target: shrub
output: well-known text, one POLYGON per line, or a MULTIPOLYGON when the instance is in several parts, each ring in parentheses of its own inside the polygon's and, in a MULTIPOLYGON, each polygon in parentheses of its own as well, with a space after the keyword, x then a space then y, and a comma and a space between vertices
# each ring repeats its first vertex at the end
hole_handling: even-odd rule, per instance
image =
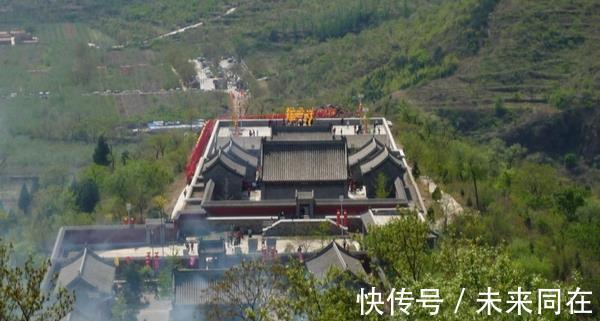
POLYGON ((572 169, 576 167, 577 165, 577 156, 573 153, 569 153, 564 156, 564 164, 567 169, 572 169))
POLYGON ((436 187, 433 193, 432 194, 432 199, 435 201, 440 201, 442 199, 442 195, 441 191, 439 187, 436 187))
POLYGON ((561 110, 566 109, 570 107, 574 104, 576 99, 575 94, 572 90, 564 88, 559 88, 550 95, 549 99, 549 103, 553 106, 561 110))

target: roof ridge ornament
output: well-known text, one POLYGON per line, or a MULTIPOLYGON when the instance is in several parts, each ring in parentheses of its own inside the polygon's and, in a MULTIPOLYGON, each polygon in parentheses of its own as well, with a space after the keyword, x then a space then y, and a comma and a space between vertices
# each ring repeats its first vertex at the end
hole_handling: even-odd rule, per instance
POLYGON ((79 275, 82 275, 83 273, 84 266, 86 261, 87 253, 87 247, 85 247, 82 256, 82 261, 79 268, 78 273, 79 271, 79 275))
POLYGON ((348 269, 348 266, 342 255, 338 245, 336 241, 332 241, 334 249, 335 252, 344 268, 344 269, 348 269))

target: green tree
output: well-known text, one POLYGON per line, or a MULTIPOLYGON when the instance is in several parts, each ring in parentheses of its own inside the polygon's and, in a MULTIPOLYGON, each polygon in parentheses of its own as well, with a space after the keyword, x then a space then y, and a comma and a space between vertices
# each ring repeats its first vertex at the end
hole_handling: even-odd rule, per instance
POLYGON ((551 94, 548 100, 550 104, 558 109, 563 110, 570 108, 575 103, 576 99, 576 94, 573 89, 567 88, 558 88, 551 94))
MULTIPOLYGON (((421 281, 414 284, 413 289, 421 289, 433 286, 444 294, 444 302, 441 306, 438 315, 433 316, 429 315, 430 310, 417 306, 410 310, 415 319, 463 321, 467 320, 472 321, 479 320, 486 315, 475 312, 481 307, 481 303, 477 302, 480 292, 486 291, 488 287, 501 295, 525 286, 533 289, 546 288, 562 288, 566 286, 546 280, 538 275, 526 272, 512 259, 510 253, 504 248, 495 248, 479 244, 475 241, 458 239, 447 239, 432 256, 432 269, 421 281), (463 288, 466 289, 460 307, 455 314, 454 310, 455 302, 457 302, 463 288)), ((542 315, 532 314, 527 317, 532 320, 570 320, 572 316, 565 314, 558 316, 554 315, 553 311, 547 310, 542 315)), ((498 315, 491 314, 494 320, 517 320, 522 316, 498 315)), ((497 304, 503 311, 507 309, 507 305, 497 304)), ((397 283, 395 288, 401 288, 403 284, 397 283)))
POLYGON ((570 186, 565 188, 554 194, 554 197, 557 207, 560 211, 566 217, 568 221, 575 221, 577 218, 576 212, 578 208, 585 205, 585 200, 588 194, 583 190, 575 186, 570 186))
POLYGON ((117 295, 111 309, 112 321, 137 321, 136 312, 127 301, 125 297, 124 292, 117 293, 117 295))
MULTIPOLYGON (((331 224, 328 222, 324 221, 319 224, 317 228, 313 230, 313 235, 320 241, 321 247, 322 248, 329 242, 332 240, 331 229, 331 224)), ((308 245, 310 244, 306 244, 303 248, 303 250, 307 250, 308 245)), ((309 243, 311 242, 306 242, 309 243)))
POLYGON ((418 179, 420 177, 421 173, 420 169, 418 165, 417 161, 415 161, 413 166, 412 169, 412 174, 415 179, 418 179))
POLYGON ((194 66, 188 59, 180 49, 176 48, 171 48, 167 53, 166 58, 167 62, 178 74, 181 78, 185 85, 191 83, 196 75, 196 72, 194 66))
POLYGON ((159 160, 159 157, 164 157, 165 151, 168 145, 170 138, 171 137, 167 134, 155 134, 157 135, 152 135, 149 140, 149 143, 151 147, 154 151, 154 155, 155 159, 159 160))
POLYGON ((98 139, 96 147, 93 154, 93 162, 99 165, 106 166, 110 165, 110 160, 109 156, 111 152, 110 148, 104 136, 102 134, 98 139))
POLYGON ((435 209, 433 207, 429 207, 428 209, 427 207, 427 211, 426 215, 429 223, 434 223, 435 221, 435 209))
POLYGON ((125 301, 128 305, 135 306, 139 304, 142 295, 143 285, 143 280, 142 275, 139 268, 135 263, 128 263, 124 268, 123 275, 126 282, 123 288, 123 294, 125 301))
POLYGON ((494 108, 495 116, 499 118, 503 118, 507 115, 508 111, 508 110, 505 105, 503 100, 499 97, 495 99, 494 108))
POLYGON ((182 263, 178 255, 179 251, 176 246, 172 245, 169 251, 166 256, 165 263, 161 268, 158 277, 158 293, 161 298, 167 298, 171 297, 172 292, 173 272, 174 269, 179 267, 182 263))
POLYGON ((18 207, 25 213, 29 213, 29 211, 31 203, 31 197, 28 191, 27 187, 25 183, 23 183, 22 188, 21 188, 18 200, 18 207))
POLYGON ((513 186, 511 194, 515 196, 515 200, 522 202, 533 209, 548 208, 552 206, 552 195, 558 191, 559 184, 558 176, 555 169, 548 165, 535 164, 527 162, 517 168, 511 184, 513 186))
POLYGON ((471 179, 473 183, 473 188, 475 196, 475 205, 478 210, 482 210, 480 200, 480 195, 478 185, 477 183, 484 178, 487 173, 486 170, 486 164, 487 160, 481 155, 477 154, 477 152, 472 152, 469 156, 467 160, 467 168, 468 174, 471 179))
POLYGON ((21 321, 59 321, 71 311, 74 301, 74 296, 68 292, 65 288, 60 287, 54 292, 47 293, 42 290, 41 285, 49 266, 49 261, 45 261, 38 265, 31 256, 27 258, 22 266, 14 266, 15 261, 12 244, 6 244, 0 238, 0 320, 21 321))
POLYGON ((388 198, 390 193, 387 186, 388 180, 384 173, 380 172, 377 176, 376 178, 375 185, 375 197, 378 198, 388 198))
POLYGON ((94 209, 96 205, 100 200, 100 196, 98 187, 93 179, 85 179, 80 182, 75 184, 75 189, 74 191, 76 204, 81 212, 91 213, 94 209))
POLYGON ((569 153, 564 156, 564 164, 567 169, 574 169, 577 165, 577 156, 573 153, 569 153))
POLYGON ((519 144, 513 144, 505 151, 505 155, 508 168, 512 168, 515 162, 519 160, 527 153, 527 149, 523 147, 519 144))
POLYGON ((123 166, 127 165, 127 161, 128 162, 130 158, 130 154, 129 151, 126 150, 121 153, 121 162, 123 166))
POLYGON ((131 202, 138 211, 141 219, 143 219, 143 214, 150 204, 153 197, 162 193, 165 189, 167 185, 172 179, 170 172, 165 169, 164 165, 156 162, 140 161, 129 161, 126 166, 122 166, 117 169, 111 179, 110 186, 112 191, 125 203, 131 202))
POLYGON ((410 211, 404 213, 384 226, 373 226, 367 235, 363 238, 364 246, 369 254, 380 260, 393 271, 395 276, 402 279, 416 281, 420 278, 426 259, 427 237, 429 229, 426 224, 419 219, 416 212, 410 211))
POLYGON ((364 316, 360 316, 360 305, 355 303, 360 281, 354 275, 332 268, 323 279, 318 279, 312 274, 307 272, 303 265, 293 258, 287 265, 284 271, 286 290, 284 295, 276 298, 275 312, 278 320, 344 321, 349 320, 385 320, 385 316, 381 316, 375 313, 364 316))
POLYGON ((432 194, 432 199, 435 201, 440 201, 442 199, 442 195, 441 190, 440 188, 436 186, 436 187, 432 194))
POLYGON ((207 320, 228 320, 261 321, 278 320, 273 312, 277 307, 275 299, 285 293, 286 287, 284 280, 283 266, 276 262, 267 262, 260 260, 248 260, 226 271, 222 279, 210 286, 210 291, 215 294, 210 296, 210 305, 205 314, 207 320), (223 302, 228 302, 224 306, 223 302))

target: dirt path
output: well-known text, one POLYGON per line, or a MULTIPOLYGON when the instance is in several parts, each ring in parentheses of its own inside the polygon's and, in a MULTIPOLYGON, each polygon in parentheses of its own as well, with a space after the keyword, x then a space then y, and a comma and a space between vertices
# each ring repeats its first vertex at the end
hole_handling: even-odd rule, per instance
MULTIPOLYGON (((159 36, 152 39, 149 41, 153 41, 162 39, 180 34, 185 32, 189 30, 198 28, 204 25, 204 21, 203 23, 202 21, 197 23, 180 28, 164 34, 160 35, 159 36)), ((234 7, 229 9, 222 15, 216 17, 215 19, 218 19, 231 14, 238 8, 234 7)))

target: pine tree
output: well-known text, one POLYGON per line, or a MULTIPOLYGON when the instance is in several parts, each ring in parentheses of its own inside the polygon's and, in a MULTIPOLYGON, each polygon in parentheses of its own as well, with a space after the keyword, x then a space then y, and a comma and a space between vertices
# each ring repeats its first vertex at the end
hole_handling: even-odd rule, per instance
POLYGON ((82 212, 91 213, 100 199, 99 191, 97 186, 95 182, 90 179, 86 179, 80 183, 75 185, 75 189, 76 203, 78 207, 82 212))
POLYGON ((126 150, 121 153, 121 162, 123 166, 127 165, 127 161, 128 162, 130 158, 130 154, 129 151, 126 150))
POLYGON ((18 206, 23 212, 28 213, 31 201, 31 198, 29 192, 25 183, 22 186, 19 197, 18 202, 18 206))
POLYGON ((93 156, 93 162, 99 165, 106 166, 110 165, 110 161, 109 157, 110 153, 110 148, 103 135, 101 135, 98 140, 97 145, 94 151, 93 156))
POLYGON ((415 161, 413 166, 412 169, 412 174, 415 179, 419 178, 421 173, 417 162, 415 161))

